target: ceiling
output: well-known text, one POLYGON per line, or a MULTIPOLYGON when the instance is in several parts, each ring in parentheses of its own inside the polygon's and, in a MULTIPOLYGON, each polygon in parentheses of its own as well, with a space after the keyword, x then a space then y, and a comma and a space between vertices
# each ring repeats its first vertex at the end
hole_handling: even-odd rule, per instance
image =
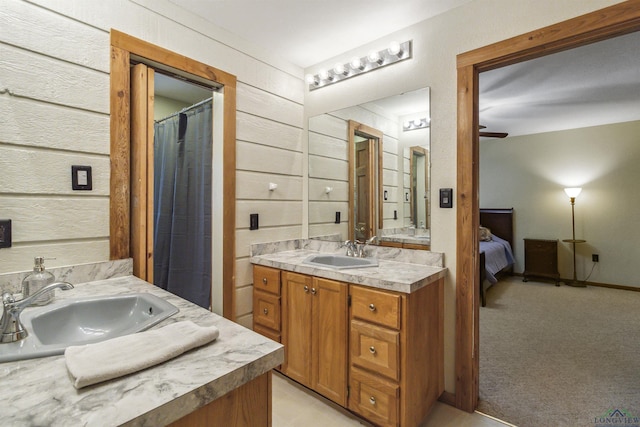
MULTIPOLYGON (((631 121, 640 119, 640 32, 631 34, 482 73, 480 77, 480 122, 487 132, 506 132, 513 136, 631 121)), ((388 34, 467 3, 472 0, 168 0, 173 3, 254 44, 273 51, 289 61, 303 68, 323 61, 388 34)))
POLYGON ((288 61, 303 68, 313 65, 352 49, 471 1, 467 0, 169 0, 169 1, 254 44, 275 52, 288 61))

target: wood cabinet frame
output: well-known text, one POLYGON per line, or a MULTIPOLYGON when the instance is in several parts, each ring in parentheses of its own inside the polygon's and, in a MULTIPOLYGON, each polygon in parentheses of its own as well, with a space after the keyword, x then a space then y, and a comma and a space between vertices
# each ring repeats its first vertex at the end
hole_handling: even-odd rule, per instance
POLYGON ((145 168, 132 168, 132 164, 146 164, 146 159, 140 159, 130 142, 130 74, 129 69, 132 57, 141 58, 144 63, 156 64, 221 85, 224 94, 223 103, 224 114, 223 131, 223 178, 224 182, 223 207, 223 316, 235 320, 235 211, 236 127, 236 86, 237 80, 235 76, 168 50, 112 29, 111 33, 110 98, 110 154, 111 168, 110 191, 110 260, 133 257, 134 265, 145 266, 147 251, 133 250, 131 234, 137 234, 138 241, 146 241, 148 215, 133 211, 130 204, 133 196, 139 201, 146 200, 146 194, 134 194, 133 191, 146 191, 149 177, 145 168), (132 179, 142 183, 133 188, 132 179), (140 170, 137 176, 132 176, 132 170, 140 170))
POLYGON ((479 266, 478 230, 479 226, 479 145, 478 76, 481 72, 524 61, 640 30, 640 0, 630 0, 609 7, 462 54, 457 56, 457 191, 456 286, 455 391, 455 406, 470 413, 477 407, 479 388, 479 278, 477 273, 479 266))

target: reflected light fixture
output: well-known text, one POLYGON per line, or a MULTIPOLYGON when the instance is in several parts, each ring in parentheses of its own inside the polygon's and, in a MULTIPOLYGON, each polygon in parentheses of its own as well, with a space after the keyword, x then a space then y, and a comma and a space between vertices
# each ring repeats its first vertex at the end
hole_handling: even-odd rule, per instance
POLYGON ((430 119, 426 118, 420 118, 416 119, 410 120, 404 122, 403 125, 403 131, 409 131, 413 130, 422 129, 429 127, 430 121, 430 119))
POLYGON ((331 70, 322 69, 315 74, 309 74, 305 76, 305 80, 308 85, 310 91, 362 74, 402 61, 412 58, 412 40, 401 43, 395 41, 391 42, 387 48, 378 51, 374 50, 367 55, 362 57, 354 57, 347 63, 341 63, 335 64, 331 70))
POLYGON ((576 268, 576 250, 575 245, 578 243, 584 243, 587 241, 580 239, 576 239, 575 234, 575 216, 574 212, 575 200, 581 192, 582 188, 578 187, 573 187, 569 188, 565 188, 564 191, 570 199, 572 216, 572 239, 563 239, 563 242, 571 243, 573 251, 573 280, 566 285, 577 287, 584 287, 587 285, 583 282, 579 282, 577 279, 576 268))

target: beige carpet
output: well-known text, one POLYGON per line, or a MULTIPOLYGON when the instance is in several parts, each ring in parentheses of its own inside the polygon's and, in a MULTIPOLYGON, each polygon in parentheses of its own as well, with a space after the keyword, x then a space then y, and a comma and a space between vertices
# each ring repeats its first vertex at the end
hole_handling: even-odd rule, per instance
POLYGON ((487 306, 480 309, 480 401, 478 410, 521 427, 562 426, 576 427, 580 426, 591 427, 615 425, 640 427, 640 292, 623 291, 597 287, 575 288, 532 281, 525 283, 518 277, 511 277, 496 284, 487 292, 487 306), (615 423, 599 418, 618 408, 626 417, 615 423))

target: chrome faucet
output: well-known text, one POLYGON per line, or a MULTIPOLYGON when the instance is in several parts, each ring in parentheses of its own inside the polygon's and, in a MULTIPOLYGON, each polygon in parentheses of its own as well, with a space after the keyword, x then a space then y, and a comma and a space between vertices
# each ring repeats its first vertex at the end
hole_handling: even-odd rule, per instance
POLYGON ((368 239, 363 243, 358 244, 357 247, 357 256, 361 258, 363 258, 367 257, 366 248, 366 246, 374 242, 377 237, 378 236, 372 236, 372 237, 368 239))
POLYGON ((0 343, 9 343, 19 341, 27 337, 28 333, 20 321, 20 315, 24 309, 33 302, 33 300, 46 292, 53 291, 58 288, 65 290, 74 289, 73 285, 67 282, 56 282, 46 286, 28 297, 16 301, 12 293, 6 292, 2 294, 3 313, 0 322, 0 343))
POLYGON ((355 257, 356 257, 358 252, 357 245, 356 241, 346 240, 342 246, 347 248, 346 252, 346 256, 355 257))

